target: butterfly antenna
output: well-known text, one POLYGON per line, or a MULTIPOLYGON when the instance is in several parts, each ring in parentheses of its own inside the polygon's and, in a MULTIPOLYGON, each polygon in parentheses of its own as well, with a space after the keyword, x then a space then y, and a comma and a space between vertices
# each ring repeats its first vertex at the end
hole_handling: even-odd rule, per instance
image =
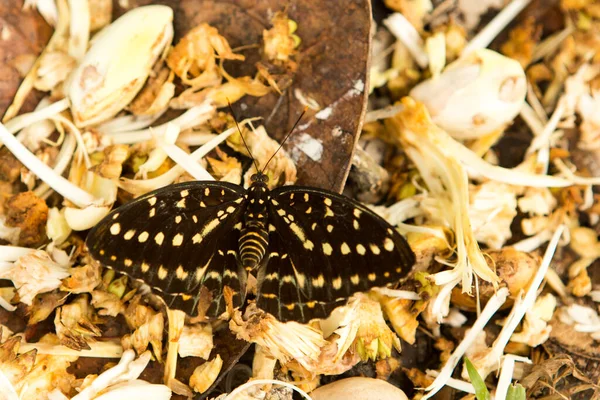
POLYGON ((296 127, 306 112, 309 106, 305 106, 301 114, 289 132, 282 141, 277 149, 269 159, 261 172, 262 173, 264 172, 271 161, 283 146, 293 132, 296 127))
POLYGON ((227 99, 228 104, 235 123, 238 130, 243 143, 247 150, 249 155, 253 162, 256 168, 257 173, 260 170, 255 158, 253 156, 247 143, 248 142, 246 142, 236 118, 235 113, 229 100, 227 99))

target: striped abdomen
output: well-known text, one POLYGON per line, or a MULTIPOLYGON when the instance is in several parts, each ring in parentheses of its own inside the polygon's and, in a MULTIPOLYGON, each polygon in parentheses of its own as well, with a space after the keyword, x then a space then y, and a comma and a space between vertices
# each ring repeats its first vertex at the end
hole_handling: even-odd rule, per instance
POLYGON ((248 226, 242 229, 239 243, 240 249, 240 258, 244 268, 249 271, 253 270, 260 262, 264 257, 268 243, 268 232, 262 227, 252 226, 248 226))
POLYGON ((248 190, 247 199, 247 206, 244 216, 244 222, 241 231, 239 242, 239 251, 241 264, 246 270, 251 271, 259 265, 265 254, 268 246, 267 213, 266 201, 269 199, 269 191, 263 182, 254 182, 248 190))

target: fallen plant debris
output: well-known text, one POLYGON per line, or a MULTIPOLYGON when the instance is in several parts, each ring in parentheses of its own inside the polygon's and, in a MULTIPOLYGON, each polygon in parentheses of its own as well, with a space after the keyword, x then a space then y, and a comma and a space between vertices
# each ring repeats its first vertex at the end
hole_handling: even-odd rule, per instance
MULTIPOLYGON (((374 393, 394 398, 599 399, 597 341, 600 337, 599 226, 600 143, 600 10, 594 1, 552 3, 522 0, 487 2, 374 1, 377 19, 371 46, 368 1, 312 6, 299 2, 250 5, 245 2, 174 1, 28 0, 0 3, 0 67, 6 78, 0 90, 0 257, 0 399, 113 399, 128 398, 291 399, 294 390, 306 399, 367 398, 374 393), (280 321, 256 306, 256 278, 249 277, 246 305, 235 309, 226 286, 227 311, 215 320, 167 309, 147 285, 94 262, 84 244, 87 232, 116 207, 169 184, 197 180, 216 180, 244 185, 274 155, 266 171, 271 187, 298 183, 342 191, 351 162, 349 193, 367 204, 403 234, 417 257, 407 280, 355 295, 325 318, 304 323, 280 321), (277 148, 303 108, 308 111, 282 151, 277 148), (227 102, 232 105, 247 144, 243 144, 227 102), (332 21, 340 6, 348 13, 332 21)), ((200 292, 200 306, 210 304, 209 294, 200 292)), ((175 266, 156 273, 185 274, 175 266)))

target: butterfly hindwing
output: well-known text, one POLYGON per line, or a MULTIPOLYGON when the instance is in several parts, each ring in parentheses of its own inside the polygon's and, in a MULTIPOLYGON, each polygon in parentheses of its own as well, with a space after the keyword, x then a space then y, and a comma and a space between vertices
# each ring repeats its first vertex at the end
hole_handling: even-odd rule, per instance
POLYGON ((244 207, 244 189, 236 185, 219 182, 189 182, 174 185, 146 194, 115 210, 91 230, 86 241, 92 257, 109 267, 117 270, 152 287, 171 307, 182 309, 192 315, 196 314, 196 304, 202 287, 207 288, 213 301, 207 314, 217 315, 224 310, 223 287, 227 284, 236 294, 233 298, 236 307, 242 304, 246 276, 239 270, 236 258, 239 234, 244 207))
POLYGON ((272 191, 269 209, 269 256, 266 266, 259 276, 261 283, 257 306, 283 320, 293 319, 303 321, 327 316, 332 309, 344 303, 353 293, 396 282, 406 275, 416 258, 403 237, 384 220, 359 203, 348 198, 320 189, 296 186, 279 188, 272 191))

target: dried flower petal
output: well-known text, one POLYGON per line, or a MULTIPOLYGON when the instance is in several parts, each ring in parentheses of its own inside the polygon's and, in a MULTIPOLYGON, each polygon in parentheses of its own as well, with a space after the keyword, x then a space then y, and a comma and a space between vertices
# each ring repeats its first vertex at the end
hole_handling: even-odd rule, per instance
POLYGON ((98 265, 92 264, 88 264, 81 267, 71 268, 71 276, 64 280, 60 288, 63 291, 77 294, 78 293, 88 293, 90 292, 101 283, 100 269, 98 265))
POLYGON ((56 245, 60 245, 67 240, 72 231, 67 222, 65 216, 65 209, 60 210, 55 207, 49 210, 47 222, 46 227, 46 232, 49 239, 56 245))
POLYGON ((205 363, 197 367, 190 378, 190 387, 196 392, 203 393, 210 388, 218 376, 222 368, 223 362, 219 354, 212 360, 205 363))
POLYGON ((55 309, 65 303, 69 295, 67 292, 53 292, 40 294, 35 297, 31 306, 28 310, 29 317, 28 324, 30 325, 34 325, 42 321, 46 320, 55 309))
POLYGON ((32 350, 23 354, 18 354, 21 337, 19 336, 13 336, 0 343, 0 374, 4 375, 12 385, 18 385, 31 370, 33 368, 36 357, 36 351, 32 350))
POLYGON ((125 313, 126 307, 118 296, 114 294, 99 290, 95 290, 91 292, 92 298, 91 304, 97 309, 99 309, 98 314, 102 316, 111 316, 115 317, 119 314, 125 313))
POLYGON ((532 347, 535 347, 543 343, 549 338, 552 327, 547 324, 552 318, 556 305, 556 298, 551 294, 547 294, 538 298, 531 310, 527 311, 523 323, 522 331, 513 333, 510 340, 513 342, 524 343, 532 347))
POLYGON ((89 386, 82 390, 79 394, 72 398, 72 400, 90 400, 94 399, 113 400, 129 398, 134 395, 138 396, 146 393, 151 398, 159 400, 171 398, 171 392, 169 388, 163 385, 152 385, 146 382, 137 379, 144 370, 151 358, 150 352, 143 353, 138 358, 134 360, 135 354, 132 350, 126 350, 123 354, 118 364, 104 372, 91 382, 89 386))
POLYGON ((185 325, 179 339, 179 346, 178 353, 180 357, 189 357, 187 356, 199 357, 207 360, 213 348, 213 341, 212 328, 210 324, 198 324, 194 325, 185 325))

